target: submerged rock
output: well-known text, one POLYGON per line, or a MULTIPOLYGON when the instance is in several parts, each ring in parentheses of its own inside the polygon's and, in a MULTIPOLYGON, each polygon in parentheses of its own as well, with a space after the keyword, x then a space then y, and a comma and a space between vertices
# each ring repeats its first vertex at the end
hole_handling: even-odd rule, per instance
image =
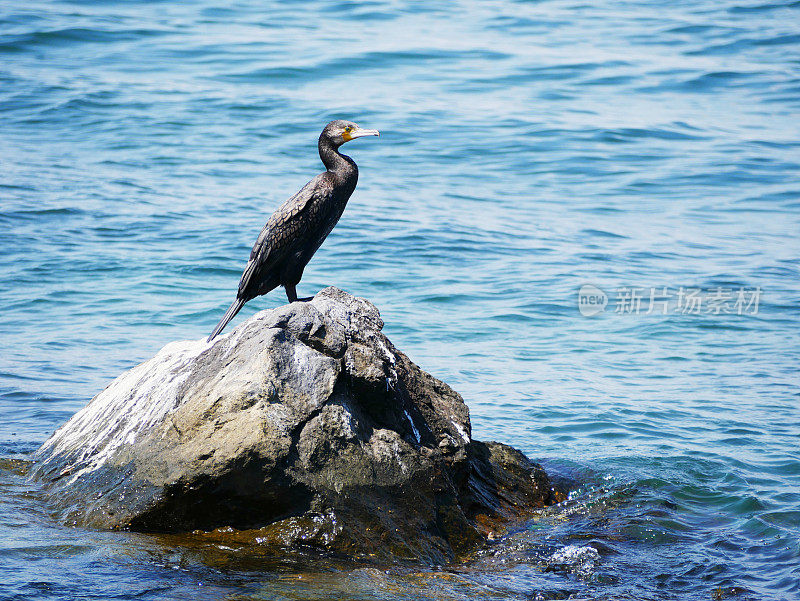
POLYGON ((472 441, 468 408, 456 392, 415 365, 380 332, 383 324, 373 304, 330 287, 311 300, 256 314, 230 333, 211 341, 172 342, 154 357, 120 376, 61 428, 36 453, 33 477, 42 482, 45 493, 63 521, 95 527, 157 532, 213 531, 222 536, 236 535, 273 548, 308 546, 351 556, 403 558, 443 563, 476 549, 490 536, 551 500, 550 482, 542 469, 510 446, 472 441))

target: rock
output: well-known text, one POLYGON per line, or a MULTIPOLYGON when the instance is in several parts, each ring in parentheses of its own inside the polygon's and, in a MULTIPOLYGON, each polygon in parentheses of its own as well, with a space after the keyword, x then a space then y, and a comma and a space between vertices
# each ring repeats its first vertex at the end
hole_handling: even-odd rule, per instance
POLYGON ((551 501, 551 486, 544 471, 510 446, 472 441, 468 408, 456 392, 415 365, 381 333, 383 323, 373 304, 330 287, 308 302, 299 302, 257 314, 214 342, 194 341, 169 343, 155 357, 120 376, 61 428, 36 453, 33 474, 62 521, 93 527, 158 532, 206 531, 282 548, 312 547, 349 556, 448 562, 481 546, 487 538, 551 501))

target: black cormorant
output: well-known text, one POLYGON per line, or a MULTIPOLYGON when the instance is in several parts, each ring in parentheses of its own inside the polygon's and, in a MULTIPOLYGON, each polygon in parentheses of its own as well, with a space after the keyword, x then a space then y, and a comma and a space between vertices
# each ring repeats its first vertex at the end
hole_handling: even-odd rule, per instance
POLYGON ((320 135, 318 143, 319 155, 327 171, 318 175, 274 212, 256 240, 240 281, 236 298, 209 337, 208 342, 219 334, 246 302, 257 296, 265 294, 280 285, 284 286, 289 302, 297 301, 296 287, 308 262, 339 220, 357 183, 358 169, 354 161, 337 150, 341 145, 351 140, 365 136, 379 136, 378 130, 363 129, 351 121, 335 120, 327 124, 320 135))

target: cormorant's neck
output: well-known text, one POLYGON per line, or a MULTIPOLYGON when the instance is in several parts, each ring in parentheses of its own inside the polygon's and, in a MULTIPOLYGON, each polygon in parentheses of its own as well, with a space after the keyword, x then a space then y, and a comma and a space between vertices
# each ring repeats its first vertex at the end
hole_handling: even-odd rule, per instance
POLYGON ((320 158, 329 172, 332 172, 344 179, 349 179, 354 173, 357 177, 357 168, 355 162, 349 157, 340 153, 336 147, 325 137, 320 136, 318 145, 320 158))

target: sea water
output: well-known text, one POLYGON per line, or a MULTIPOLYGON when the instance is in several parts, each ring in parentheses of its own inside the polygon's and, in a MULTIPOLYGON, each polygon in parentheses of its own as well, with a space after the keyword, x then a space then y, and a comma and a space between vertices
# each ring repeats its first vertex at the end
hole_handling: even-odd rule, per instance
MULTIPOLYGON (((555 599, 800 599, 800 314, 800 2, 786 0, 566 1, 180 1, 1 1, 0 10, 0 599, 555 599), (323 564, 254 566, 146 535, 95 532, 54 523, 26 480, 29 454, 106 384, 171 341, 205 337, 233 298, 250 246, 271 212, 321 169, 315 141, 324 123, 346 117, 383 134, 344 147, 360 166, 360 182, 339 224, 307 268, 297 292, 305 297, 330 284, 371 300, 381 309, 387 335, 417 363, 458 390, 469 404, 475 438, 509 442, 575 485, 568 501, 544 513, 470 566, 388 571, 323 564)), ((281 289, 250 302, 230 327, 260 309, 285 303, 281 289)))

